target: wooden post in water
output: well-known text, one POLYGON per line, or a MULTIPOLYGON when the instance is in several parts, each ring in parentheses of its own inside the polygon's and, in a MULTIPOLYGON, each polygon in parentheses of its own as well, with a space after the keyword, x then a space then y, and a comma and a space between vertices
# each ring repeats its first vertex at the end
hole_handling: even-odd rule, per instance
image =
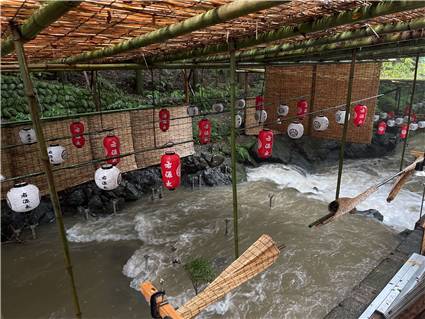
POLYGON ((344 157, 344 153, 347 134, 348 128, 348 124, 351 106, 352 89, 353 85, 354 76, 356 60, 356 52, 355 48, 352 52, 352 57, 350 69, 347 94, 346 101, 346 110, 344 123, 343 132, 341 140, 341 145, 339 155, 339 161, 338 174, 336 191, 335 200, 338 200, 340 192, 342 174, 344 157))
POLYGON ((400 172, 403 168, 405 152, 407 146, 407 142, 409 137, 410 126, 411 120, 411 116, 413 105, 414 98, 416 87, 417 75, 419 60, 419 53, 416 57, 414 75, 410 100, 409 110, 408 114, 407 131, 403 146, 402 154, 400 164, 400 172))
POLYGON ((237 189, 236 159, 236 133, 235 120, 236 116, 235 112, 236 94, 236 70, 235 49, 234 42, 229 42, 230 64, 230 96, 231 118, 231 157, 232 179, 233 208, 234 239, 235 259, 239 258, 239 247, 238 224, 238 212, 237 189))
POLYGON ((40 157, 43 168, 46 175, 49 189, 50 198, 53 206, 63 248, 66 270, 68 274, 70 281, 75 309, 75 314, 77 318, 81 318, 82 314, 80 308, 79 301, 74 278, 69 248, 64 225, 62 215, 59 199, 55 186, 54 177, 48 155, 43 131, 40 119, 38 102, 36 98, 27 65, 23 43, 19 29, 16 24, 11 24, 11 28, 17 57, 20 67, 20 71, 24 85, 25 94, 27 98, 31 117, 36 134, 38 143, 40 157))

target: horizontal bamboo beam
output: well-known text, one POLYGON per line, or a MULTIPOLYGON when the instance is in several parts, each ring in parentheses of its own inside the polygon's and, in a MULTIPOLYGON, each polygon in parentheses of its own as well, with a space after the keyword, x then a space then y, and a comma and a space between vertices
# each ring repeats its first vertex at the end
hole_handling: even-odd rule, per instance
MULTIPOLYGON (((254 36, 235 40, 235 46, 238 50, 270 42, 284 39, 299 35, 303 35, 308 33, 321 31, 338 26, 360 22, 369 19, 394 13, 425 7, 425 1, 408 1, 396 1, 374 2, 369 6, 343 12, 311 21, 302 23, 295 26, 286 26, 273 31, 267 32, 254 36)), ((167 61, 173 61, 206 56, 205 55, 222 53, 227 51, 227 43, 221 43, 219 44, 206 46, 201 48, 173 52, 167 55, 151 57, 147 59, 148 63, 155 63, 167 61)))
POLYGON ((178 23, 170 25, 129 40, 123 41, 117 44, 102 49, 86 52, 60 60, 59 62, 70 63, 75 63, 108 57, 146 46, 151 44, 163 42, 169 39, 184 35, 195 31, 204 28, 221 23, 252 13, 290 2, 277 0, 268 1, 264 0, 237 0, 195 16, 178 23))
MULTIPOLYGON (((20 26, 19 31, 20 29, 21 38, 24 43, 29 41, 36 37, 37 33, 38 34, 69 11, 77 7, 82 1, 51 0, 37 10, 20 26)), ((12 37, 8 37, 7 39, 1 41, 1 55, 2 57, 14 51, 14 46, 12 37)))
MULTIPOLYGON (((371 36, 377 41, 376 33, 380 36, 389 33, 399 32, 422 29, 425 29, 425 18, 419 18, 408 22, 391 23, 379 25, 376 25, 372 27, 367 26, 355 31, 347 31, 338 33, 333 36, 324 36, 320 38, 307 40, 294 43, 286 43, 265 48, 259 48, 237 52, 236 57, 237 61, 244 61, 257 56, 269 56, 278 53, 308 48, 321 45, 339 43, 350 40, 354 40, 371 36)), ((205 58, 197 59, 194 61, 203 63, 210 62, 218 62, 229 60, 229 54, 225 54, 223 55, 209 56, 205 58)))

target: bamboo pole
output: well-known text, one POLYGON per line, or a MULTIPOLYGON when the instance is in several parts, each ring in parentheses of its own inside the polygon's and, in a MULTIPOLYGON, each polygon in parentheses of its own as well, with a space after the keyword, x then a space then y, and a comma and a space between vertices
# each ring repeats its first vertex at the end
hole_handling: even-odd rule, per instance
MULTIPOLYGON (((241 49, 291 37, 299 35, 303 35, 308 33, 322 31, 331 28, 347 24, 358 23, 365 20, 394 13, 425 7, 425 2, 421 1, 408 1, 403 1, 374 2, 369 6, 346 11, 312 21, 306 22, 293 26, 287 26, 271 31, 254 36, 241 39, 235 42, 235 49, 241 49)), ((151 57, 147 59, 148 63, 154 63, 166 61, 174 61, 198 57, 202 57, 211 54, 227 52, 227 44, 221 43, 219 44, 206 46, 202 48, 173 52, 169 54, 156 57, 151 57)))
POLYGON ((350 114, 352 94, 352 90, 354 78, 356 59, 356 50, 353 50, 349 76, 348 83, 348 87, 346 101, 346 110, 344 123, 343 132, 341 140, 341 144, 339 154, 339 162, 337 182, 335 199, 338 200, 339 198, 341 183, 343 166, 344 158, 344 153, 347 134, 348 128, 348 123, 350 114))
MULTIPOLYGON (((316 85, 317 73, 317 64, 314 64, 312 68, 312 79, 311 83, 310 100, 310 112, 314 112, 315 96, 316 85)), ((308 135, 312 135, 311 134, 313 123, 314 118, 311 116, 309 116, 309 120, 308 135)))
MULTIPOLYGON (((36 37, 38 34, 69 11, 79 6, 82 1, 51 0, 47 4, 42 6, 30 16, 30 18, 23 23, 19 28, 21 35, 21 41, 24 43, 29 41, 36 37)), ((2 57, 14 51, 14 41, 12 36, 6 39, 1 41, 1 57, 2 57)))
POLYGON ((41 162, 47 179, 50 197, 54 210, 63 248, 66 270, 68 274, 70 281, 75 309, 75 314, 77 318, 81 318, 82 314, 80 309, 79 300, 75 283, 68 243, 59 200, 55 185, 53 172, 50 163, 47 151, 42 125, 40 120, 38 102, 35 95, 31 79, 27 68, 27 64, 24 47, 20 32, 16 25, 11 24, 13 39, 17 56, 21 69, 21 75, 24 85, 25 94, 27 98, 31 117, 36 134, 41 162))
POLYGON ((236 77, 235 79, 236 74, 235 51, 234 42, 229 42, 230 64, 230 92, 231 96, 230 100, 231 114, 231 158, 232 180, 233 209, 234 240, 235 256, 236 260, 239 256, 239 245, 238 222, 238 210, 237 187, 236 157, 236 129, 235 125, 236 111, 236 77))
POLYGON ((408 116, 407 129, 406 138, 405 136, 403 147, 400 164, 400 170, 404 169, 403 168, 405 152, 406 151, 407 143, 409 136, 410 127, 411 119, 411 114, 413 106, 414 97, 416 88, 417 76, 419 61, 420 57, 418 53, 415 62, 414 77, 412 86, 412 90, 410 99, 410 103, 408 116))
POLYGON ((159 29, 151 32, 116 44, 102 49, 86 52, 60 60, 66 63, 74 63, 108 57, 122 53, 131 50, 144 47, 151 44, 163 42, 167 40, 193 32, 197 30, 221 23, 252 13, 290 2, 277 0, 272 1, 266 0, 238 0, 213 9, 185 20, 159 29))
MULTIPOLYGON (((373 42, 374 38, 376 42, 381 41, 376 37, 375 32, 380 35, 397 32, 417 30, 425 28, 425 18, 419 18, 408 22, 390 23, 373 26, 373 30, 369 27, 353 31, 347 31, 341 32, 333 36, 329 36, 292 43, 285 43, 280 45, 276 45, 265 48, 259 48, 238 52, 236 56, 237 61, 249 60, 254 57, 261 56, 267 57, 289 51, 292 51, 300 49, 308 49, 308 48, 339 43, 346 41, 350 41, 350 43, 363 43, 367 40, 356 40, 361 38, 368 39, 368 42, 373 42)), ((228 54, 195 59, 196 62, 214 62, 225 61, 229 59, 228 54)))
POLYGON ((138 95, 142 95, 143 94, 144 82, 144 74, 142 70, 141 69, 137 69, 135 70, 136 76, 136 92, 138 95))

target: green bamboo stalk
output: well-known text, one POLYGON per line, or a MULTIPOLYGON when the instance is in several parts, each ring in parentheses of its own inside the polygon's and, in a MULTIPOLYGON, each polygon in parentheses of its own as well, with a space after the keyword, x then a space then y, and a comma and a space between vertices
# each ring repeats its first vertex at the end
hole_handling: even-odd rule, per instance
MULTIPOLYGON (((82 1, 51 0, 45 5, 41 7, 31 15, 29 19, 24 22, 20 28, 21 39, 24 43, 29 41, 36 37, 38 34, 69 11, 79 6, 82 1)), ((1 55, 2 57, 14 51, 14 44, 13 37, 9 37, 6 39, 1 41, 1 55)))
POLYGON ((356 59, 356 50, 352 50, 352 57, 350 69, 347 94, 346 101, 346 110, 344 122, 343 132, 341 140, 341 144, 339 154, 339 161, 338 174, 335 200, 338 200, 339 198, 341 183, 343 166, 344 158, 344 153, 347 134, 348 128, 348 124, 350 113, 352 94, 352 90, 354 78, 356 59))
POLYGON ((245 15, 276 6, 289 2, 277 0, 272 1, 266 0, 237 0, 208 11, 208 12, 194 16, 181 22, 156 30, 138 37, 133 38, 105 48, 87 52, 60 60, 66 63, 74 63, 108 57, 128 51, 147 46, 151 44, 163 42, 169 39, 184 35, 206 27, 225 22, 245 15))
POLYGON ((231 160, 232 178, 233 212, 234 238, 235 259, 239 258, 239 245, 238 222, 238 207, 237 188, 236 155, 236 129, 235 125, 236 111, 236 73, 235 52, 234 43, 230 41, 229 45, 230 59, 230 90, 231 98, 230 96, 231 118, 231 160))
POLYGON ((20 32, 16 25, 11 24, 13 39, 17 56, 21 69, 21 76, 23 80, 25 93, 28 101, 31 117, 36 134, 39 148, 39 153, 42 165, 47 179, 50 197, 54 210, 63 248, 66 270, 70 280, 74 304, 77 318, 81 318, 82 314, 80 308, 78 295, 75 283, 68 243, 58 195, 56 189, 52 168, 49 159, 47 151, 45 139, 40 119, 38 102, 35 95, 34 90, 27 66, 23 41, 21 38, 20 32))
POLYGON ((408 117, 407 128, 407 132, 406 136, 404 140, 403 148, 401 157, 400 166, 400 172, 403 168, 404 160, 407 143, 409 135, 411 119, 411 115, 416 88, 417 76, 419 61, 420 58, 419 53, 416 57, 415 64, 414 77, 412 85, 412 90, 410 100, 409 110, 408 117))
MULTIPOLYGON (((341 32, 333 36, 327 36, 316 39, 312 39, 295 43, 286 43, 265 48, 259 48, 237 52, 236 57, 237 61, 242 61, 250 59, 257 56, 263 56, 265 57, 284 52, 315 47, 321 45, 336 43, 372 36, 376 39, 375 32, 380 35, 397 32, 416 30, 425 28, 425 18, 420 18, 407 22, 391 23, 373 26, 373 30, 371 27, 365 27, 358 30, 341 32)), ((225 61, 229 59, 229 54, 220 55, 205 57, 207 58, 196 59, 196 62, 214 62, 225 61)))
MULTIPOLYGON (((369 6, 346 11, 316 20, 299 24, 293 27, 286 26, 276 30, 263 33, 259 35, 241 39, 235 42, 235 49, 241 49, 270 42, 308 33, 322 31, 331 28, 347 24, 356 23, 377 17, 394 13, 425 7, 425 1, 405 1, 396 1, 374 2, 369 6)), ((156 63, 166 61, 173 61, 186 59, 207 56, 205 55, 227 52, 227 44, 222 43, 214 45, 211 45, 196 49, 176 51, 166 55, 151 57, 147 59, 148 63, 156 63)))

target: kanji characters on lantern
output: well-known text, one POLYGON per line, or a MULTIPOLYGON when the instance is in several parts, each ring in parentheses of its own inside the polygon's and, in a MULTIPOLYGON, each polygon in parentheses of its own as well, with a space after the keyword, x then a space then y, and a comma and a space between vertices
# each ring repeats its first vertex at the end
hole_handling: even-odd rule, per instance
POLYGON ((257 141, 257 151, 259 158, 264 159, 268 158, 272 155, 273 143, 273 132, 269 129, 262 129, 259 133, 257 141))
POLYGON ((373 118, 373 122, 378 122, 380 118, 381 117, 377 114, 375 114, 373 118))
POLYGON ((420 120, 422 121, 418 121, 418 128, 422 129, 425 128, 425 120, 420 120))
POLYGON ((390 127, 394 127, 395 125, 396 124, 394 119, 392 118, 393 119, 388 119, 387 122, 387 126, 390 127))
POLYGON ((405 139, 407 136, 408 129, 408 125, 406 124, 402 124, 400 132, 400 137, 401 139, 405 139))
POLYGON ((235 117, 235 126, 236 128, 240 128, 242 126, 243 120, 242 116, 240 114, 236 114, 235 117))
POLYGON ((169 129, 170 125, 170 111, 166 109, 161 109, 159 112, 159 126, 161 131, 165 132, 169 129))
POLYGON ((255 114, 255 120, 259 123, 264 123, 267 119, 267 111, 265 110, 257 110, 255 114))
POLYGON ((409 129, 411 131, 416 131, 418 128, 418 123, 414 122, 412 122, 411 124, 410 122, 409 129))
POLYGON ((167 189, 172 190, 176 189, 180 184, 181 166, 180 159, 179 155, 172 151, 168 151, 163 155, 161 157, 161 164, 162 180, 164 185, 167 189))
POLYGON ((188 106, 187 110, 187 114, 191 117, 198 116, 199 114, 199 108, 196 106, 190 105, 192 106, 188 106))
POLYGON ((120 161, 120 158, 115 156, 120 156, 120 141, 118 137, 114 135, 109 135, 103 138, 103 144, 105 152, 106 157, 109 158, 106 162, 113 165, 117 165, 120 161), (117 157, 115 158, 111 158, 113 157, 117 157))
POLYGON ((74 122, 70 124, 70 130, 72 137, 72 142, 75 147, 79 148, 83 147, 85 143, 85 139, 84 134, 83 136, 85 130, 84 125, 82 122, 74 122))
POLYGON ((308 104, 306 100, 304 99, 302 99, 297 102, 297 115, 300 119, 304 118, 304 117, 308 110, 308 104))
POLYGON ((244 109, 246 105, 246 103, 245 99, 238 99, 236 102, 236 108, 239 109, 244 109))
POLYGON ((211 124, 209 120, 205 118, 203 119, 201 119, 198 124, 198 135, 200 143, 201 144, 206 144, 210 143, 211 135, 211 124))
POLYGON ((47 149, 47 151, 50 163, 54 165, 58 165, 62 163, 66 160, 67 156, 67 152, 65 148, 62 146, 58 144, 51 144, 47 149))
POLYGON ((256 96, 255 105, 255 107, 257 111, 260 110, 264 110, 264 96, 256 96))
POLYGON ((36 134, 34 129, 32 128, 23 128, 19 131, 19 135, 20 139, 23 144, 32 144, 36 142, 37 142, 36 134))
POLYGON ((7 192, 6 199, 8 206, 15 212, 27 212, 32 210, 36 208, 40 203, 40 193, 38 187, 34 185, 25 182, 16 184, 7 192))
POLYGON ((367 106, 361 104, 357 104, 354 108, 354 117, 353 121, 355 126, 358 127, 364 125, 365 121, 366 121, 367 111, 367 106))
POLYGON ((95 175, 95 182, 97 186, 101 189, 106 190, 111 190, 115 189, 120 185, 121 181, 121 173, 119 169, 111 164, 103 164, 101 167, 96 170, 95 175))
POLYGON ((221 103, 217 103, 213 104, 212 108, 213 112, 220 113, 224 111, 224 105, 221 103))
MULTIPOLYGON (((343 125, 345 123, 345 119, 346 111, 345 109, 341 109, 337 111, 335 115, 336 122, 341 125, 343 125)), ((348 116, 348 119, 350 119, 350 113, 348 116)))
POLYGON ((395 120, 396 125, 402 125, 404 121, 403 117, 397 117, 395 120))
POLYGON ((384 135, 386 131, 387 125, 385 121, 380 121, 382 122, 379 122, 377 130, 377 134, 380 135, 384 135))

